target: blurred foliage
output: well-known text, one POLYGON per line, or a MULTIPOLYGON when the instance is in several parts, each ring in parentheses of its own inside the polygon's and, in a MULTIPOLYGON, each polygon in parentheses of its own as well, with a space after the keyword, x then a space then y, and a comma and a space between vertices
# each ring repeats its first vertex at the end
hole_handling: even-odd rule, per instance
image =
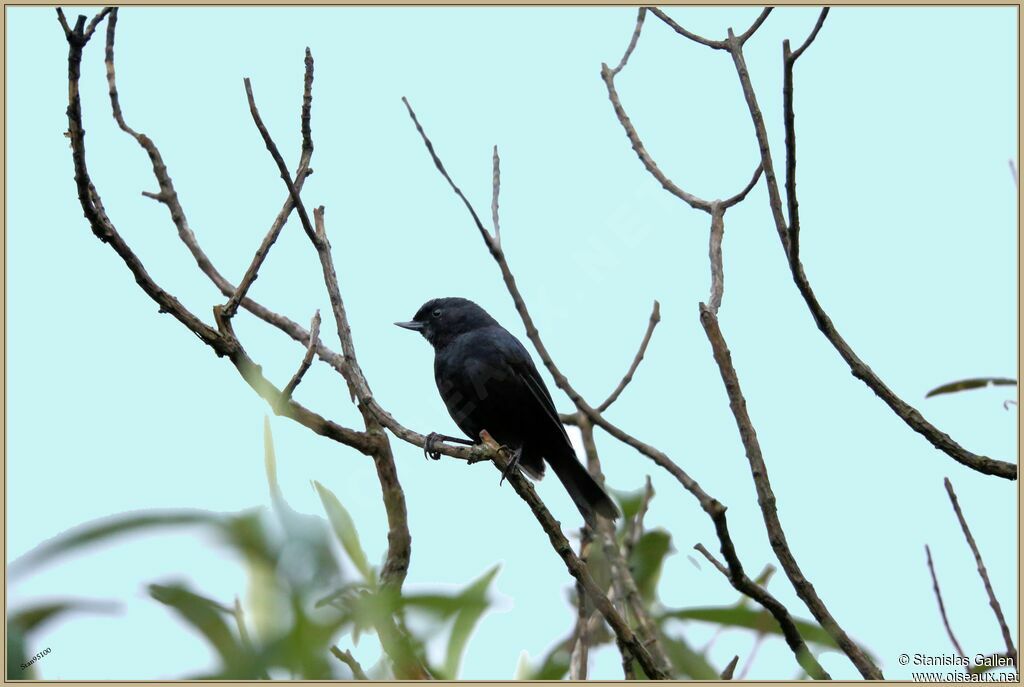
MULTIPOLYGON (((498 572, 497 565, 460 591, 401 594, 378 585, 378 569, 369 562, 352 518, 334 493, 318 481, 312 484, 323 505, 327 518, 298 513, 288 505, 277 481, 275 452, 268 421, 265 425, 265 465, 272 507, 225 514, 196 510, 158 510, 126 513, 81 525, 43 543, 9 566, 11 576, 20 576, 95 545, 132 534, 151 533, 160 529, 194 527, 213 534, 216 541, 242 559, 249 577, 245 603, 212 599, 180 580, 148 584, 147 594, 186 624, 212 648, 218 663, 212 672, 184 674, 185 679, 353 679, 353 670, 332 655, 332 647, 342 641, 356 647, 361 635, 373 634, 392 651, 404 654, 362 668, 370 679, 394 679, 394 664, 415 664, 432 677, 456 678, 472 633, 492 602, 489 591, 498 572), (416 626, 424 628, 417 637, 406 628, 406 615, 416 616, 416 626), (437 645, 437 661, 428 660, 428 646, 437 645)), ((26 607, 9 614, 7 631, 8 677, 14 679, 38 678, 34 665, 24 670, 20 667, 38 650, 31 638, 47 621, 76 612, 113 611, 113 606, 83 600, 26 607)))
POLYGON ((937 387, 927 392, 925 396, 926 398, 944 394, 948 394, 963 391, 989 387, 990 386, 1017 386, 1017 380, 1012 378, 1004 378, 987 377, 983 378, 973 378, 955 381, 937 387))
MULTIPOLYGON (((235 553, 245 565, 248 580, 244 603, 237 597, 230 603, 204 595, 183 580, 168 580, 147 585, 148 596, 181 620, 209 645, 218 662, 213 671, 185 673, 186 679, 353 679, 362 672, 370 679, 421 677, 456 680, 473 633, 492 603, 490 592, 500 567, 496 565, 462 588, 451 592, 396 590, 379 584, 379 570, 365 554, 354 519, 334 493, 318 481, 311 482, 327 517, 299 513, 290 507, 278 483, 274 446, 268 420, 264 432, 264 462, 272 507, 225 514, 196 510, 158 510, 126 513, 81 525, 45 542, 9 565, 9 573, 16 577, 105 541, 129 535, 190 526, 213 534, 217 543, 235 553), (372 665, 359 665, 351 650, 363 636, 373 636, 378 645, 365 653, 382 657, 372 665)), ((762 637, 782 634, 771 615, 743 599, 732 607, 664 608, 658 593, 664 561, 673 551, 671 534, 660 528, 645 530, 634 521, 643 506, 644 492, 613 492, 623 514, 615 534, 619 546, 628 553, 628 563, 643 605, 654 622, 675 676, 681 679, 718 679, 721 670, 707 658, 712 642, 697 650, 682 633, 688 623, 709 623, 721 630, 741 630, 762 637)), ((61 601, 14 610, 8 618, 8 678, 37 678, 36 665, 20 668, 39 648, 31 639, 46 622, 75 613, 114 611, 112 604, 89 601, 61 601)), ((566 617, 573 630, 533 663, 524 654, 516 670, 517 679, 554 680, 567 678, 576 635, 576 611, 566 617)), ((586 556, 595 581, 605 589, 611 586, 611 571, 602 546, 594 542, 586 556)), ((833 640, 815 623, 797 620, 797 626, 812 649, 835 650, 833 640)), ((598 615, 587 624, 589 645, 614 650, 614 637, 598 615)), ((757 581, 766 585, 772 569, 767 569, 757 581)))

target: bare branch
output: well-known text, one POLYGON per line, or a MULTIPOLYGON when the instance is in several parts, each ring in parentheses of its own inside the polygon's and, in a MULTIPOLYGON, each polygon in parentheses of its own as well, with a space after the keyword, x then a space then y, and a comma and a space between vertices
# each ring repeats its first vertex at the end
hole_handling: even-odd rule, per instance
POLYGON ((1014 645, 1011 633, 993 589, 985 566, 979 550, 960 507, 956 494, 949 479, 945 478, 944 485, 968 545, 972 552, 991 607, 998 623, 1007 649, 1007 655, 1016 667, 1017 664, 1017 651, 1014 645))
POLYGON ((776 501, 754 428, 746 409, 746 402, 743 396, 729 350, 723 337, 715 314, 706 306, 700 305, 700 319, 712 348, 715 360, 719 368, 750 466, 770 544, 797 593, 825 631, 829 633, 866 679, 882 679, 882 673, 858 645, 853 642, 833 617, 811 584, 803 574, 790 549, 776 509, 776 501))
POLYGON ((711 222, 709 242, 709 253, 711 277, 711 284, 708 305, 711 312, 716 315, 720 307, 724 291, 724 274, 722 252, 722 243, 724 236, 724 212, 717 203, 713 209, 711 222))
MULTIPOLYGON (((612 70, 606 64, 602 64, 601 75, 606 85, 609 97, 616 115, 640 161, 648 171, 667 191, 694 208, 711 214, 713 202, 702 199, 681 188, 664 174, 648 152, 631 120, 623 107, 614 82, 615 77, 622 69, 636 46, 645 14, 645 8, 640 8, 636 27, 629 45, 618 66, 612 70)), ((722 209, 727 209, 742 201, 760 178, 761 166, 758 164, 751 180, 742 191, 721 203, 722 209)), ((650 9, 664 20, 671 21, 656 8, 650 9)))
POLYGON ((720 203, 723 209, 727 209, 732 207, 745 199, 748 194, 754 187, 760 178, 763 171, 761 163, 758 163, 753 174, 751 179, 745 187, 738 193, 720 203))
MULTIPOLYGON (((140 260, 122 238, 105 212, 99 194, 90 179, 86 162, 79 85, 82 51, 88 39, 84 33, 86 17, 80 16, 71 34, 66 34, 69 46, 69 105, 67 111, 76 185, 81 206, 94 234, 102 241, 111 246, 130 270, 143 291, 159 305, 160 311, 170 313, 209 346, 219 355, 227 355, 228 347, 216 331, 204 323, 173 296, 160 287, 150 276, 140 260)), ((63 29, 68 25, 61 12, 57 12, 63 29)), ((114 13, 102 11, 101 15, 109 14, 113 19, 114 13)), ((95 18, 94 27, 100 19, 95 18)))
MULTIPOLYGON (((291 193, 271 226, 233 295, 229 299, 224 308, 224 316, 231 319, 251 286, 258 276, 258 272, 291 213, 294 203, 291 193)), ((304 93, 300 121, 303 141, 299 165, 296 172, 296 190, 301 194, 301 186, 305 177, 313 172, 309 167, 314 149, 311 132, 311 118, 312 88, 314 73, 314 62, 311 52, 307 47, 305 59, 304 93)))
MULTIPOLYGON (((602 64, 601 75, 606 85, 611 103, 616 115, 626 134, 635 152, 646 169, 651 173, 664 189, 695 209, 710 213, 710 203, 688 192, 677 185, 664 174, 647 151, 632 122, 622 105, 614 83, 614 73, 606 64, 602 64)), ((657 13, 656 8, 650 11, 657 13)))
POLYGON ((316 433, 352 447, 367 455, 371 455, 376 449, 378 440, 370 434, 349 429, 327 419, 289 398, 285 398, 282 392, 264 377, 261 367, 250 358, 237 338, 229 321, 223 318, 220 306, 215 306, 214 313, 222 339, 227 350, 226 354, 244 379, 254 391, 268 402, 275 414, 293 419, 316 433))
MULTIPOLYGON (((255 102, 250 79, 246 77, 244 81, 245 90, 253 120, 262 137, 267 148, 277 165, 281 177, 287 187, 303 227, 308 236, 315 244, 317 240, 314 234, 314 229, 290 174, 284 161, 277 147, 262 120, 255 102)), ((304 117, 303 125, 304 129, 303 136, 307 137, 308 118, 304 117)), ((311 70, 307 78, 307 82, 311 83, 311 70)), ((306 64, 311 66, 311 58, 306 64)))
POLYGON ((925 548, 926 552, 927 564, 932 580, 934 590, 942 620, 948 636, 959 657, 965 658, 966 656, 951 627, 946 610, 933 562, 930 547, 926 545, 925 548))
POLYGON ((455 193, 463 202, 465 206, 470 213, 481 235, 492 252, 499 249, 499 243, 496 237, 489 234, 483 225, 474 208, 458 186, 453 181, 435 151, 433 144, 427 136, 408 100, 403 96, 402 101, 405 105, 410 116, 437 168, 455 193))
POLYGON ((655 494, 649 474, 645 478, 644 491, 639 504, 636 514, 632 521, 624 539, 623 548, 623 557, 628 560, 644 532, 644 519, 655 494))
POLYGON ((764 22, 773 9, 772 7, 765 7, 749 28, 742 34, 738 38, 740 45, 744 44, 760 27, 764 22))
POLYGON ((722 680, 732 680, 736 668, 739 660, 739 655, 734 655, 733 659, 728 663, 726 667, 722 672, 720 676, 722 680))
POLYGON ((793 67, 796 61, 811 44, 820 30, 829 11, 827 7, 822 9, 818 19, 811 33, 796 52, 790 52, 790 44, 787 38, 783 44, 784 80, 783 91, 785 130, 786 168, 786 190, 789 218, 789 237, 791 244, 790 250, 793 255, 799 255, 799 218, 796 188, 796 160, 795 117, 793 103, 793 67))
POLYGON ((340 661, 349 667, 355 680, 368 680, 367 676, 360 664, 348 650, 342 652, 337 646, 333 645, 330 648, 331 653, 340 661))
POLYGON ((73 40, 74 32, 68 23, 65 15, 61 7, 57 7, 56 10, 58 20, 69 42, 73 40))
POLYGON ((655 300, 645 333, 643 337, 639 348, 628 370, 612 393, 598 406, 597 411, 604 412, 621 394, 633 377, 644 357, 655 328, 660 321, 660 303, 655 300))
MULTIPOLYGON (((572 643, 572 647, 570 655, 570 680, 586 680, 588 675, 590 642, 589 621, 591 614, 590 604, 582 583, 576 581, 576 592, 577 616, 573 633, 575 639, 572 643)), ((589 568, 590 562, 590 549, 593 539, 593 531, 588 523, 584 523, 580 530, 579 556, 589 568)))
POLYGON ((716 558, 700 543, 694 544, 694 549, 701 553, 721 574, 730 579, 730 571, 716 558))
POLYGON ((624 53, 618 64, 611 72, 613 77, 619 73, 626 65, 637 45, 648 8, 640 7, 638 13, 635 27, 627 48, 624 53))
POLYGON ((812 31, 798 49, 791 54, 788 58, 790 62, 795 62, 811 44, 816 38, 830 10, 830 7, 824 7, 820 13, 818 18, 812 31))
POLYGON ((500 246, 501 240, 499 216, 500 173, 500 160, 497 145, 493 147, 492 166, 492 203, 491 207, 492 211, 493 234, 495 242, 500 246))
POLYGON ((714 49, 723 50, 728 48, 726 41, 718 41, 705 38, 689 31, 678 24, 659 9, 655 7, 650 7, 649 10, 677 33, 690 40, 714 49))
POLYGON ((316 346, 319 340, 319 329, 321 321, 319 310, 317 310, 311 321, 310 334, 310 341, 305 354, 298 368, 291 379, 282 391, 282 396, 286 399, 290 399, 296 388, 311 365, 316 350, 316 346))

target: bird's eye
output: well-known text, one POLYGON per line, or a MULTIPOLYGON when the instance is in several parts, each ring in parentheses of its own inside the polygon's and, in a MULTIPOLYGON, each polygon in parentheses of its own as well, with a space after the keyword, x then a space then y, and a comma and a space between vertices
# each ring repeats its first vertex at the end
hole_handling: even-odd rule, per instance
POLYGON ((432 313, 433 318, 438 318, 441 316, 442 312, 440 309, 435 309, 432 313))

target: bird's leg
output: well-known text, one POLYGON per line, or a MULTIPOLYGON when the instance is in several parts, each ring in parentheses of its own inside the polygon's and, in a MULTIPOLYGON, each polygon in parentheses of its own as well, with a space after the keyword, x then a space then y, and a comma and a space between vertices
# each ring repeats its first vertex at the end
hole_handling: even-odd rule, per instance
POLYGON ((425 457, 434 460, 439 460, 441 454, 435 447, 436 442, 449 442, 467 445, 474 445, 475 442, 465 439, 432 432, 426 436, 423 448, 425 457))
POLYGON ((499 487, 510 473, 514 469, 518 466, 522 453, 521 447, 514 450, 510 449, 506 446, 498 443, 490 434, 486 429, 480 432, 482 443, 493 450, 497 451, 510 460, 503 471, 501 479, 499 481, 499 487))
MULTIPOLYGON (((517 469, 522 455, 522 448, 520 447, 510 451, 510 459, 499 481, 499 487, 507 477, 513 470, 517 469)), ((503 445, 500 449, 503 453, 508 453, 509 449, 503 445)))

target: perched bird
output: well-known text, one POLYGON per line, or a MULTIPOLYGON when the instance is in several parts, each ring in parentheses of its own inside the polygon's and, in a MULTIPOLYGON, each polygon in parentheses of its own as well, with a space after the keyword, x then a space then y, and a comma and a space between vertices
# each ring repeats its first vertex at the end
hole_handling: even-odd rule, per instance
MULTIPOLYGON (((614 520, 619 515, 615 505, 580 462, 560 421, 552 399, 527 350, 518 340, 477 304, 464 298, 441 298, 427 301, 410 321, 394 323, 400 327, 419 332, 435 349, 434 369, 436 385, 452 418, 462 431, 477 443, 485 429, 492 438, 511 451, 510 471, 518 466, 535 479, 541 479, 545 470, 544 460, 550 465, 587 521, 595 513, 614 520)), ((429 456, 433 438, 453 439, 432 434, 425 451, 429 456)))

